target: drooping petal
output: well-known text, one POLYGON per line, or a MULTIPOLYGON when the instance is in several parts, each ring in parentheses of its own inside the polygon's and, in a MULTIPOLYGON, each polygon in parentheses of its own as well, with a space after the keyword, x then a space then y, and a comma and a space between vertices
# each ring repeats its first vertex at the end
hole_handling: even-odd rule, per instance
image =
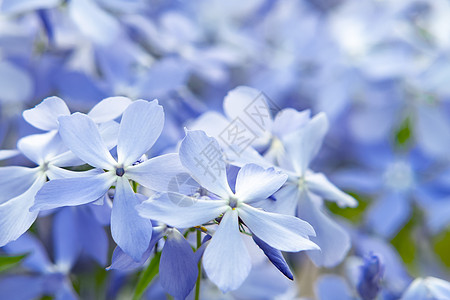
POLYGON ((162 106, 159 105, 157 100, 149 102, 142 100, 138 100, 130 104, 123 114, 120 125, 117 149, 119 164, 123 164, 124 166, 128 166, 135 162, 151 148, 161 134, 164 124, 164 114, 162 106))
POLYGON ((292 280, 293 280, 293 275, 280 250, 274 248, 270 246, 253 234, 252 238, 255 242, 261 249, 267 257, 274 265, 274 266, 288 278, 292 280))
POLYGON ((327 200, 335 201, 340 207, 356 207, 358 203, 354 198, 338 189, 337 187, 330 182, 328 180, 322 173, 315 173, 311 174, 308 174, 305 178, 308 189, 313 193, 327 200))
POLYGON ((66 146, 75 154, 87 163, 95 167, 109 170, 115 168, 113 167, 118 164, 116 162, 109 152, 100 134, 97 126, 92 119, 91 119, 86 115, 79 113, 72 114, 74 115, 59 118, 60 126, 59 132, 66 146))
POLYGON ((167 293, 168 293, 177 299, 185 299, 195 285, 198 273, 197 262, 193 251, 189 243, 177 229, 168 230, 167 240, 166 240, 162 251, 159 269, 160 283, 167 293))
POLYGON ((0 248, 11 241, 15 240, 21 236, 24 232, 28 230, 35 220, 37 218, 38 212, 30 212, 29 209, 33 205, 35 196, 36 194, 43 185, 46 179, 47 178, 43 174, 37 178, 28 190, 18 196, 0 204, 0 248))
POLYGON ((168 191, 171 184, 176 178, 177 175, 187 172, 181 164, 178 154, 174 153, 155 157, 137 165, 128 167, 126 171, 128 177, 147 188, 160 192, 168 191))
POLYGON ((48 97, 35 107, 24 111, 23 114, 24 119, 30 124, 37 128, 45 131, 56 130, 58 129, 58 116, 67 116, 71 114, 67 106, 63 100, 57 97, 48 97))
POLYGON ((203 200, 176 193, 168 192, 170 193, 163 193, 154 197, 154 198, 146 201, 137 207, 140 215, 153 220, 162 222, 172 227, 185 228, 201 225, 219 216, 225 211, 228 206, 226 201, 222 200, 203 200))
POLYGON ((251 260, 245 245, 240 235, 238 224, 238 215, 237 210, 228 210, 224 215, 220 223, 218 228, 206 249, 203 256, 203 265, 207 275, 211 281, 217 285, 222 292, 226 292, 237 289, 243 282, 249 274, 251 267, 251 260))
POLYGON ((55 215, 53 221, 53 239, 55 263, 61 271, 66 272, 70 270, 77 259, 81 251, 80 242, 80 237, 78 229, 77 213, 73 208, 67 207, 58 211, 55 215))
POLYGON ((133 191, 127 178, 121 177, 117 179, 116 190, 111 217, 111 231, 113 239, 122 250, 129 255, 136 261, 139 261, 146 250, 151 239, 152 233, 152 225, 150 220, 142 218, 138 213, 135 207, 141 203, 133 191))
POLYGON ((308 255, 315 264, 319 266, 334 267, 344 259, 351 246, 350 237, 348 233, 324 212, 320 200, 322 199, 314 199, 312 195, 304 193, 301 200, 299 201, 298 212, 298 217, 306 221, 312 225, 316 233, 316 237, 311 237, 311 240, 317 244, 320 247, 321 251, 312 251, 308 252, 308 255))
POLYGON ((36 196, 34 205, 32 206, 31 210, 45 210, 67 206, 76 206, 92 202, 103 196, 114 183, 116 179, 116 175, 108 172, 93 176, 76 178, 68 178, 52 180, 46 183, 36 196))
POLYGON ((18 196, 26 191, 33 183, 38 175, 39 170, 38 172, 37 168, 31 168, 16 166, 9 166, 5 167, 1 167, 0 170, 0 204, 6 201, 18 196))
POLYGON ((91 109, 87 115, 96 123, 103 123, 114 120, 119 117, 132 102, 132 100, 126 97, 115 96, 117 97, 109 97, 104 99, 97 104, 91 109))
POLYGON ((214 138, 209 137, 202 131, 187 131, 186 135, 181 144, 179 152, 181 162, 185 168, 189 170, 194 179, 202 186, 208 190, 224 198, 226 198, 232 194, 227 180, 226 171, 226 163, 218 143, 214 138))
POLYGON ((240 200, 250 204, 253 201, 266 199, 273 194, 286 182, 288 175, 282 173, 277 171, 273 168, 266 169, 254 164, 248 164, 241 168, 237 176, 236 183, 236 197, 240 200))
POLYGON ((304 250, 309 250, 320 249, 316 244, 309 240, 308 236, 314 236, 315 234, 313 227, 306 222, 293 216, 267 212, 252 207, 246 204, 243 204, 238 207, 239 215, 247 227, 262 240, 272 247, 281 251, 296 252, 304 250))
POLYGON ((286 135, 283 139, 284 145, 296 172, 301 175, 305 174, 309 164, 319 151, 326 133, 328 130, 328 121, 326 116, 324 113, 320 113, 313 117, 307 124, 291 134, 286 135))

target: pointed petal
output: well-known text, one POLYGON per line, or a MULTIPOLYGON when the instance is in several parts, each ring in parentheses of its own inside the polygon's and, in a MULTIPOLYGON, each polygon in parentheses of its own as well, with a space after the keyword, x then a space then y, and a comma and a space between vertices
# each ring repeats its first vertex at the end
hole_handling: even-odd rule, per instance
POLYGON ((201 225, 219 216, 225 211, 228 206, 226 201, 222 200, 203 200, 176 193, 164 193, 154 197, 154 198, 146 201, 137 207, 140 215, 153 220, 162 222, 172 227, 185 228, 201 225))
POLYGON ((68 178, 52 180, 46 183, 36 196, 35 202, 31 210, 46 210, 66 206, 76 206, 92 202, 103 196, 114 183, 116 179, 115 175, 109 172, 94 176, 75 178, 68 178))
POLYGON ((132 102, 132 100, 126 97, 116 96, 118 97, 109 97, 104 99, 97 104, 91 109, 87 115, 97 124, 106 122, 111 121, 119 117, 132 102))
POLYGON ((181 162, 185 168, 189 170, 193 178, 202 186, 208 190, 224 198, 228 198, 228 196, 232 195, 227 179, 226 172, 226 163, 218 143, 214 138, 209 137, 202 131, 187 131, 186 137, 182 141, 179 152, 181 162))
POLYGON ((246 204, 243 204, 238 207, 239 215, 249 229, 267 244, 274 248, 282 251, 295 252, 306 250, 320 249, 316 244, 309 240, 308 236, 314 236, 315 234, 314 230, 310 224, 296 217, 292 216, 266 212, 252 207, 246 204))
POLYGON ((77 215, 76 211, 71 208, 63 208, 55 214, 53 222, 53 239, 55 263, 58 265, 59 269, 64 272, 68 272, 76 261, 81 250, 79 241, 80 239, 78 228, 77 215))
POLYGON ((316 201, 305 193, 304 198, 299 202, 298 213, 298 217, 306 221, 312 225, 316 233, 316 237, 311 237, 311 240, 317 244, 320 247, 321 251, 314 251, 308 252, 308 255, 317 266, 334 267, 344 259, 351 246, 350 237, 348 233, 325 213, 322 209, 320 201, 316 201))
POLYGON ((274 248, 270 246, 253 234, 252 237, 255 242, 261 249, 267 257, 279 271, 283 273, 286 277, 292 280, 293 280, 294 277, 280 250, 274 248))
POLYGON ((228 210, 224 215, 217 230, 213 236, 203 255, 203 266, 210 280, 217 285, 222 292, 226 292, 237 289, 243 282, 249 274, 251 267, 251 260, 245 245, 240 235, 238 224, 238 215, 237 210, 228 210))
POLYGON ((39 129, 46 131, 54 130, 58 129, 58 117, 70 115, 70 112, 67 106, 63 100, 57 97, 48 97, 35 107, 24 111, 23 116, 26 121, 33 126, 39 129))
POLYGON ((160 282, 165 291, 177 299, 185 299, 195 285, 198 273, 197 262, 193 251, 190 245, 179 231, 175 229, 173 229, 168 232, 167 238, 162 251, 159 270, 160 282))
POLYGON ((331 200, 336 202, 340 207, 356 207, 358 204, 354 198, 340 190, 334 185, 321 173, 312 173, 314 174, 309 174, 305 177, 307 186, 310 191, 315 194, 327 200, 331 200))
POLYGON ((85 115, 80 113, 75 113, 74 115, 59 118, 60 126, 59 132, 66 146, 75 154, 87 163, 95 167, 109 170, 115 168, 113 167, 118 164, 116 162, 109 152, 102 138, 101 137, 97 126, 92 119, 85 115))
POLYGON ((127 178, 121 177, 117 179, 116 190, 111 217, 111 231, 113 239, 122 250, 129 255, 136 261, 139 261, 146 250, 151 239, 152 231, 152 225, 150 220, 142 218, 138 213, 135 207, 141 203, 133 191, 127 178))
POLYGON ((22 194, 5 202, 0 205, 0 247, 18 238, 29 229, 37 217, 38 213, 29 211, 30 207, 33 205, 35 196, 38 191, 43 185, 46 179, 45 175, 40 175, 34 182, 29 189, 22 194))
POLYGON ((247 203, 251 203, 253 201, 262 200, 267 198, 273 194, 286 182, 288 175, 282 173, 277 171, 273 168, 266 169, 254 164, 248 164, 241 168, 237 176, 236 183, 236 197, 241 200, 247 203))
POLYGON ((119 163, 128 166, 135 162, 151 148, 161 134, 164 124, 164 114, 162 106, 159 105, 157 100, 150 102, 139 100, 130 104, 123 114, 120 125, 117 149, 119 163))
POLYGON ((174 153, 155 157, 137 165, 129 167, 126 170, 127 176, 141 185, 152 190, 160 192, 168 191, 169 187, 176 176, 186 172, 179 159, 178 154, 174 153))
POLYGON ((31 168, 16 166, 10 166, 6 167, 0 167, 0 204, 6 201, 18 196, 26 191, 33 183, 38 175, 38 170, 35 168, 31 168))
POLYGON ((305 174, 309 164, 317 154, 321 147, 323 140, 328 129, 328 121, 326 115, 323 113, 319 113, 308 122, 308 124, 286 136, 283 140, 286 150, 292 162, 295 171, 299 174, 305 174))

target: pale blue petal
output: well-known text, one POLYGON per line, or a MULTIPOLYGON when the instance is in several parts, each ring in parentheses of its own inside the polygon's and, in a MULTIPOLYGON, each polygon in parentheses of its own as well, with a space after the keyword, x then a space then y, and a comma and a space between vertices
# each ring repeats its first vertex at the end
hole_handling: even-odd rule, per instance
POLYGON ((26 121, 33 126, 37 128, 45 131, 56 130, 58 129, 58 117, 70 115, 70 112, 65 102, 61 99, 57 97, 48 97, 35 107, 24 111, 23 116, 26 121))
POLYGON ((95 2, 86 0, 78 0, 74 1, 70 1, 68 7, 69 16, 83 34, 97 44, 108 46, 113 42, 120 32, 120 26, 116 19, 115 19, 108 13, 99 7, 95 2))
POLYGON ((185 299, 194 287, 196 282, 198 273, 197 262, 195 258, 194 253, 189 243, 178 230, 172 228, 168 233, 162 252, 159 268, 160 283, 165 291, 177 299, 185 299))
POLYGON ((239 212, 239 216, 250 230, 266 243, 272 247, 281 251, 296 252, 304 250, 309 250, 320 249, 316 244, 309 240, 308 236, 314 236, 315 234, 314 230, 310 224, 293 216, 266 212, 262 210, 254 208, 246 204, 243 204, 238 207, 239 212))
POLYGON ((92 119, 91 119, 86 115, 79 113, 72 114, 74 115, 59 118, 60 126, 59 132, 66 146, 75 154, 85 162, 95 167, 109 170, 114 168, 118 164, 116 162, 109 152, 100 134, 97 126, 92 119))
POLYGON ((164 112, 162 106, 159 105, 157 100, 149 102, 142 100, 138 100, 129 105, 123 114, 120 125, 117 149, 119 164, 123 164, 124 166, 128 166, 135 162, 152 147, 160 135, 164 126, 164 112))
POLYGON ((0 205, 0 247, 18 238, 27 231, 36 219, 39 212, 31 212, 29 211, 34 202, 35 195, 44 184, 46 179, 45 175, 42 175, 37 177, 31 187, 22 194, 5 202, 0 205))
POLYGON ((109 121, 105 123, 98 124, 99 133, 108 149, 110 150, 116 146, 117 145, 118 135, 120 127, 120 124, 114 121, 109 121))
POLYGON ((298 111, 291 108, 287 108, 280 111, 276 116, 273 123, 272 129, 272 133, 279 138, 283 137, 283 136, 296 130, 306 125, 310 118, 310 110, 298 111))
POLYGON ((298 217, 306 221, 312 225, 316 233, 316 237, 311 237, 311 240, 317 244, 320 247, 321 251, 312 251, 308 252, 308 255, 317 266, 334 267, 344 259, 351 246, 350 238, 349 234, 326 214, 323 210, 320 199, 315 199, 305 194, 299 203, 298 210, 298 217))
POLYGON ((79 299, 78 295, 76 293, 70 280, 67 278, 62 284, 62 286, 56 291, 55 296, 55 300, 75 300, 79 299))
POLYGON ((217 141, 213 138, 209 137, 202 131, 187 131, 186 135, 181 144, 179 152, 181 162, 185 168, 189 170, 192 176, 201 186, 223 198, 227 198, 232 194, 227 180, 226 169, 226 163, 224 159, 223 154, 217 141))
POLYGON ((179 159, 178 154, 173 153, 155 157, 137 165, 128 167, 126 170, 127 176, 141 185, 150 189, 160 192, 169 191, 171 185, 178 175, 186 172, 179 159))
POLYGON ((42 295, 44 291, 44 283, 42 279, 36 276, 18 275, 12 275, 0 279, 0 294, 2 299, 21 300, 39 299, 42 295))
POLYGON ((49 165, 46 173, 47 177, 51 180, 69 178, 75 178, 86 177, 103 174, 103 171, 99 169, 93 169, 86 171, 73 171, 54 166, 55 165, 49 165))
MULTIPOLYGON (((10 105, 16 105, 30 100, 33 95, 34 83, 30 73, 22 67, 13 63, 11 63, 5 59, 0 62, 0 89, 2 92, 0 95, 0 102, 6 103, 10 105)), ((12 32, 9 34, 2 35, 2 40, 8 36, 15 37, 12 32)), ((2 48, 4 49, 7 43, 2 42, 2 48)), ((4 22, 3 26, 7 27, 8 23, 4 22)), ((0 3, 4 9, 4 2, 0 3)), ((22 36, 22 32, 17 34, 22 36)), ((25 42, 27 46, 29 42, 25 42)), ((17 44, 24 46, 23 42, 22 44, 17 44)))
POLYGON ((0 160, 3 160, 11 158, 21 153, 17 150, 0 150, 0 160))
POLYGON ((228 210, 224 215, 217 230, 213 236, 203 255, 203 266, 208 277, 213 283, 217 285, 222 292, 226 292, 237 289, 244 281, 247 277, 251 269, 251 260, 246 247, 240 235, 238 224, 238 214, 236 210, 228 210))
POLYGON ((313 193, 327 200, 335 201, 340 207, 356 207, 358 203, 354 198, 340 190, 334 185, 321 173, 314 173, 310 174, 307 174, 305 178, 308 189, 313 193))
POLYGON ((114 183, 116 179, 116 175, 109 172, 94 176, 75 178, 55 179, 46 183, 41 190, 37 193, 34 204, 31 210, 46 210, 66 206, 77 206, 95 201, 104 195, 114 183))
POLYGON ((114 120, 119 117, 132 102, 132 100, 126 97, 116 96, 118 97, 109 97, 104 99, 97 104, 91 109, 87 115, 96 123, 103 123, 114 120))
POLYGON ((408 200, 406 195, 395 193, 391 193, 383 196, 374 203, 368 210, 367 221, 371 229, 372 229, 377 233, 384 237, 393 237, 407 221, 410 216, 411 212, 410 202, 408 200))
POLYGON ((249 203, 254 201, 266 199, 273 194, 286 182, 288 175, 282 173, 277 171, 273 168, 266 169, 254 164, 248 164, 241 168, 237 176, 235 189, 236 191, 236 197, 240 200, 249 203))
POLYGON ((59 269, 65 272, 69 272, 77 259, 81 251, 80 236, 78 229, 77 215, 75 209, 68 207, 70 208, 64 208, 58 211, 54 216, 52 229, 54 250, 54 260, 59 269))
POLYGON ((22 265, 24 268, 40 273, 47 273, 52 270, 53 266, 48 257, 46 250, 40 241, 33 235, 26 233, 16 240, 8 244, 3 248, 5 252, 11 255, 22 255, 28 253, 27 257, 23 260, 22 265))
POLYGON ((0 167, 0 205, 6 201, 18 196, 26 191, 33 183, 35 181, 39 171, 35 168, 31 168, 16 166, 9 166, 5 167, 0 167))
POLYGON ((230 121, 226 119, 223 115, 213 111, 209 111, 199 116, 196 120, 186 126, 190 130, 201 130, 205 132, 209 136, 216 138, 220 143, 219 135, 230 125, 230 121))
POLYGON ((324 138, 329 126, 327 116, 323 113, 319 113, 309 121, 306 125, 290 134, 286 135, 283 141, 287 152, 292 161, 293 167, 297 173, 303 175, 306 171, 311 161, 317 154, 321 147, 324 138))
POLYGON ((218 217, 225 211, 228 206, 226 201, 222 200, 203 200, 176 193, 164 193, 154 197, 154 198, 146 201, 137 207, 140 215, 153 220, 162 222, 172 227, 185 228, 201 225, 218 217))
POLYGON ((113 239, 122 250, 129 255, 136 261, 140 260, 144 252, 146 251, 152 236, 152 225, 150 220, 142 218, 138 213, 135 207, 141 203, 133 191, 127 178, 123 177, 119 177, 116 184, 116 189, 111 217, 111 231, 113 239))
POLYGON ((106 269, 108 270, 113 269, 123 271, 133 271, 141 266, 145 263, 152 253, 153 249, 156 244, 164 235, 166 231, 165 228, 159 227, 153 229, 151 241, 147 249, 144 253, 139 261, 135 261, 128 255, 119 247, 116 247, 113 253, 112 257, 112 261, 111 265, 106 269))
POLYGON ((322 275, 317 281, 315 285, 315 291, 317 296, 319 300, 334 300, 338 297, 343 300, 353 300, 352 292, 349 286, 346 281, 342 277, 335 275, 322 275))
POLYGON ((17 142, 17 147, 21 152, 23 154, 32 161, 39 165, 45 161, 49 161, 53 157, 59 154, 68 150, 63 143, 61 139, 56 130, 53 130, 43 134, 39 134, 29 135, 22 138, 17 142))

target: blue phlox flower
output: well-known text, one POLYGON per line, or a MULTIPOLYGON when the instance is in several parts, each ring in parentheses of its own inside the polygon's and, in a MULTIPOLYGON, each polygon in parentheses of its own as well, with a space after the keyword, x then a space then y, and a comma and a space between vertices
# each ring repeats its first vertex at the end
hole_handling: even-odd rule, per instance
POLYGON ((437 278, 433 277, 427 277, 425 278, 418 278, 414 280, 402 296, 400 300, 411 300, 440 299, 448 299, 450 296, 450 283, 442 279, 437 278))
POLYGON ((226 168, 225 162, 222 158, 218 142, 201 131, 188 131, 180 147, 180 159, 184 167, 189 170, 192 176, 201 186, 218 196, 218 200, 208 200, 198 199, 193 201, 194 205, 179 207, 175 199, 189 196, 171 192, 163 193, 149 199, 138 207, 141 216, 162 222, 175 227, 184 228, 201 225, 214 219, 220 217, 220 225, 206 248, 203 258, 203 266, 209 278, 224 292, 238 288, 249 274, 251 267, 250 258, 247 250, 240 235, 240 223, 244 224, 253 234, 270 246, 281 251, 297 252, 304 250, 320 249, 307 237, 315 234, 313 228, 307 223, 293 216, 272 213, 253 207, 256 202, 266 199, 281 187, 287 179, 287 175, 252 164, 242 167, 237 176, 236 182, 235 193, 233 193, 227 181, 226 168), (216 150, 216 160, 214 166, 207 166, 207 158, 203 156, 204 152, 209 146, 216 150))

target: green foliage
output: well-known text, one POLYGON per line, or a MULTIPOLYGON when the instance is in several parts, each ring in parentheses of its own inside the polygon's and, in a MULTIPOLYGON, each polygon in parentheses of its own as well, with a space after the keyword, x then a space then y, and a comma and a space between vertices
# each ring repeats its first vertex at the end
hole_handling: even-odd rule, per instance
POLYGON ((364 215, 364 212, 367 206, 370 199, 366 197, 350 192, 346 192, 350 195, 355 198, 358 202, 358 206, 353 208, 349 207, 342 208, 338 206, 335 202, 326 201, 326 206, 333 214, 338 215, 346 219, 355 224, 359 224, 362 220, 364 215))
POLYGON ((147 268, 141 272, 133 297, 133 300, 137 300, 141 298, 145 291, 148 286, 154 278, 159 272, 159 266, 161 255, 160 251, 159 253, 158 251, 150 262, 147 268))
POLYGON ((405 118, 405 119, 401 124, 396 134, 396 143, 400 146, 405 146, 409 142, 412 137, 411 122, 410 118, 405 118))
POLYGON ((442 232, 433 239, 433 247, 435 252, 440 258, 444 265, 448 268, 450 268, 450 229, 446 229, 448 230, 442 232))
POLYGON ((3 272, 4 272, 14 267, 20 263, 27 255, 26 253, 25 255, 15 256, 0 256, 0 273, 3 272))

